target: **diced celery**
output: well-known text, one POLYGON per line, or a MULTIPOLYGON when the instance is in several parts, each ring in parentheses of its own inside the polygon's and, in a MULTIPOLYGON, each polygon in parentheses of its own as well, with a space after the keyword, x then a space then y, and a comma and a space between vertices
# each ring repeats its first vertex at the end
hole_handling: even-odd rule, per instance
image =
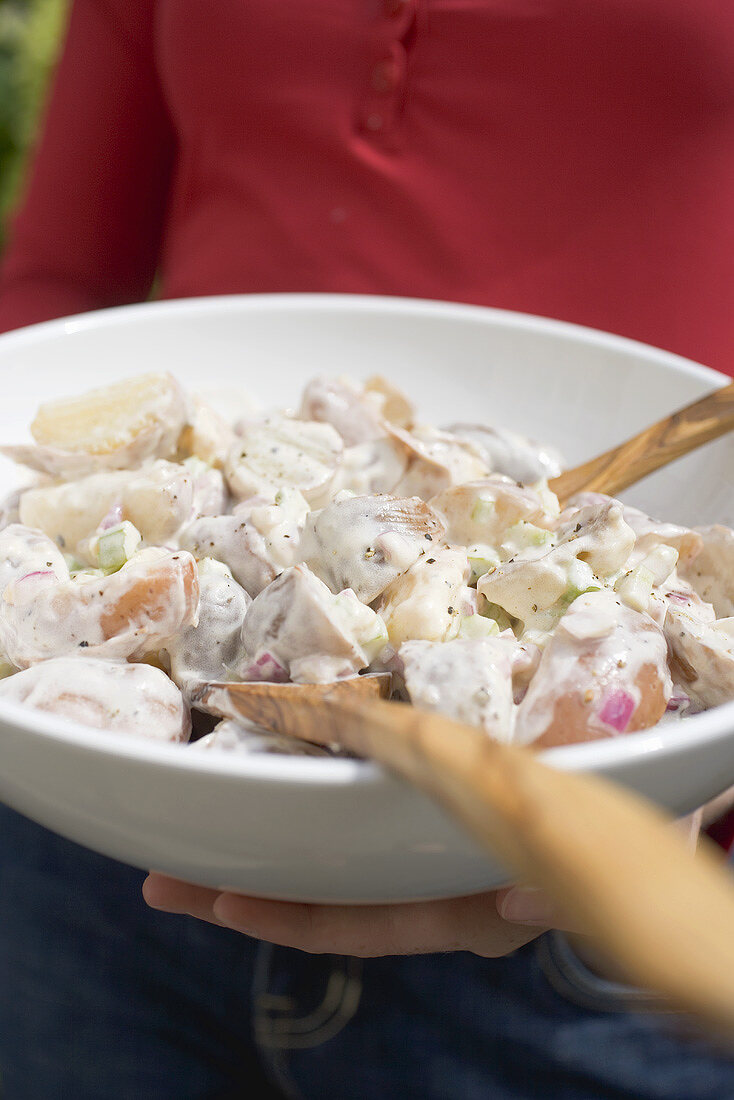
POLYGON ((584 589, 580 589, 576 586, 572 584, 561 597, 560 602, 564 607, 568 607, 573 602, 580 596, 588 593, 600 591, 600 586, 591 585, 584 589))
POLYGON ((118 571, 133 555, 140 545, 142 539, 140 534, 133 524, 128 521, 123 522, 103 532, 90 541, 90 551, 93 557, 98 563, 100 568, 108 572, 118 571))
POLYGON ((475 614, 461 617, 458 634, 461 638, 475 639, 488 637, 499 634, 500 630, 498 623, 495 619, 488 618, 480 614, 475 614))
POLYGON ((120 568, 127 559, 124 546, 125 537, 122 531, 117 529, 100 536, 97 547, 97 555, 101 568, 115 570, 120 568))
POLYGON ((471 520, 479 524, 492 522, 495 512, 495 501, 488 499, 479 497, 473 507, 471 514, 471 520))
POLYGON ((508 629, 512 629, 512 621, 506 610, 496 604, 491 603, 487 603, 485 607, 481 610, 480 614, 496 622, 500 632, 508 629))
POLYGON ((389 639, 387 630, 381 618, 376 626, 376 631, 371 634, 367 639, 360 640, 360 645, 371 662, 377 656, 388 643, 389 639))
POLYGON ((479 544, 468 547, 467 554, 467 558, 471 571, 470 584, 474 584, 478 579, 500 563, 500 558, 490 546, 479 544))
POLYGON ((615 583, 614 589, 626 605, 639 612, 646 612, 649 608, 649 602, 655 578, 653 572, 644 565, 642 563, 629 572, 622 575, 615 583))
POLYGON ((551 541, 551 532, 525 521, 521 520, 506 530, 503 539, 503 546, 508 546, 515 550, 518 550, 534 546, 542 546, 551 541))

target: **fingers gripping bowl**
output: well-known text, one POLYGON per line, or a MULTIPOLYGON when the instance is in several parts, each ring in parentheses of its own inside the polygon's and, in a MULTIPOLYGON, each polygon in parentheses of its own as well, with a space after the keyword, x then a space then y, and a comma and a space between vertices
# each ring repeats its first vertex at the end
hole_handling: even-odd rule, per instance
MULTIPOLYGON (((468 307, 362 298, 280 296, 193 301, 117 310, 37 327, 0 339, 0 362, 13 380, 13 400, 1 411, 0 437, 21 444, 39 404, 148 370, 170 369, 187 389, 214 397, 243 388, 271 406, 295 400, 309 377, 345 374, 364 379, 378 372, 418 399, 420 418, 435 423, 480 421, 509 426, 558 446, 573 464, 716 385, 719 376, 652 349, 570 326, 468 307)), ((75 840, 142 867, 154 867, 201 883, 275 897, 354 901, 444 896, 489 888, 506 877, 429 802, 369 764, 355 760, 210 752, 82 728, 71 710, 66 717, 25 709, 12 699, 0 698, 1 796, 11 805, 75 840)), ((726 704, 666 727, 552 750, 549 756, 565 768, 600 770, 682 813, 734 781, 734 707, 726 704)), ((734 499, 725 473, 734 466, 734 446, 726 439, 654 476, 625 497, 625 502, 684 525, 734 521, 734 499)), ((147 565, 185 596, 176 613, 186 615, 186 557, 175 564, 165 558, 167 509, 153 509, 159 557, 147 565)), ((331 462, 332 442, 324 442, 304 489, 311 510, 323 505, 319 469, 331 462)), ((161 484, 128 487, 127 515, 134 506, 144 513, 147 493, 172 492, 164 477, 161 484)), ((244 462, 228 471, 244 498, 258 470, 244 462)), ((169 698, 161 701, 172 736, 186 737, 185 721, 169 698)), ((24 660, 38 669, 38 638, 24 636, 24 660)), ((630 700, 617 696, 605 718, 621 723, 630 700)), ((107 647, 120 629, 79 640, 107 647)), ((17 470, 3 462, 3 488, 17 485, 17 470)), ((391 630, 405 629, 405 618, 393 607, 391 630)), ((492 604, 508 602, 497 586, 495 577, 492 604)), ((392 414, 396 436, 402 432, 399 406, 392 414)), ((224 405, 233 420, 249 416, 231 408, 231 398, 224 405)), ((75 608, 80 628, 88 626, 85 609, 75 608)), ((166 631, 153 615, 144 629, 166 631)), ((417 652, 418 668, 425 676, 426 657, 417 652)), ((323 577, 337 591, 343 578, 323 577)), ((194 530, 190 554, 200 557, 194 530)), ((80 476, 78 468, 63 473, 68 481, 80 476)), ((639 583, 623 606, 639 598, 639 583)), ((120 584, 121 569, 105 582, 120 584)), ((605 599, 592 591, 585 600, 605 599)))

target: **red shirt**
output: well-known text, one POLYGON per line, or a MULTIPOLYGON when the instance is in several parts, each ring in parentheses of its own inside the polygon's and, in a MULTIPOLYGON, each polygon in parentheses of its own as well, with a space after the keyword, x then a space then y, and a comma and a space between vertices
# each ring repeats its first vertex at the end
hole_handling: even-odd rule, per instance
POLYGON ((0 283, 0 328, 146 297, 157 270, 163 297, 242 291, 347 291, 448 298, 555 316, 635 337, 734 371, 734 2, 720 0, 77 0, 26 200, 17 218, 0 283))
POLYGON ((734 373, 734 3, 730 0, 76 0, 28 193, 17 219, 0 280, 0 330, 83 310, 145 299, 158 270, 162 296, 268 291, 373 292, 452 299, 554 316, 635 337, 734 373))

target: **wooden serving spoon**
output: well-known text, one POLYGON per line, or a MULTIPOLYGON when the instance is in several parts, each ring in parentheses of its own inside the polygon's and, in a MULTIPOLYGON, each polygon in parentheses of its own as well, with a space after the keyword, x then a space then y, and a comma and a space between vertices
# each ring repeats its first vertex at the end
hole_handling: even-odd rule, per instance
MULTIPOLYGON (((706 841, 695 857, 671 827, 671 819, 642 799, 591 774, 578 775, 548 768, 529 750, 492 741, 482 731, 413 707, 385 701, 390 689, 390 676, 364 676, 325 685, 216 683, 204 686, 197 702, 220 716, 249 719, 266 728, 321 745, 338 744, 362 756, 374 758, 439 801, 483 845, 526 880, 538 886, 616 962, 629 981, 662 993, 672 1007, 696 1014, 721 1033, 734 1038, 734 883, 706 841)), ((734 428, 734 387, 734 382, 669 416, 610 451, 550 481, 562 504, 573 494, 585 490, 616 494, 674 459, 734 428)))
POLYGON ((662 993, 670 1007, 698 1015, 718 1032, 734 1038, 734 884, 711 845, 704 842, 695 856, 673 828, 671 818, 636 796, 589 773, 580 775, 549 768, 527 749, 492 741, 480 730, 413 707, 380 699, 389 691, 389 676, 363 676, 326 685, 212 683, 203 688, 198 702, 224 717, 246 718, 269 729, 321 745, 337 743, 361 756, 375 759, 440 802, 483 845, 524 880, 543 889, 580 930, 591 936, 631 983, 662 993))
POLYGON ((734 429, 734 381, 666 417, 614 448, 572 469, 565 471, 549 482, 549 486, 557 495, 562 505, 574 494, 583 491, 599 492, 614 496, 651 473, 702 445, 734 429))

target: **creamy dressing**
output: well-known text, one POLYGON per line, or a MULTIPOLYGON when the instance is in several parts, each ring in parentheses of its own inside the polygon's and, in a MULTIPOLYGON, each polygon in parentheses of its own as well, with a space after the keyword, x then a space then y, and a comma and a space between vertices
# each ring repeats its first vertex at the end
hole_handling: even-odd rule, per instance
POLYGON ((283 417, 275 417, 243 427, 236 442, 230 451, 224 469, 229 488, 235 497, 242 500, 258 495, 267 495, 283 487, 298 489, 314 508, 328 502, 330 489, 343 452, 343 442, 337 431, 329 424, 283 417))
POLYGON ((147 664, 131 664, 88 657, 75 656, 49 659, 0 682, 0 698, 23 704, 38 710, 49 712, 82 725, 112 732, 135 735, 162 741, 186 741, 190 732, 189 712, 178 689, 164 672, 147 664))
POLYGON ((426 503, 418 498, 400 499, 386 494, 368 497, 342 497, 308 519, 303 539, 304 561, 335 592, 350 587, 364 603, 371 603, 398 577, 442 538, 444 529, 438 517, 426 503))
POLYGON ((254 600, 245 617, 243 627, 243 642, 249 655, 246 668, 241 670, 244 679, 290 679, 296 682, 326 682, 354 675, 369 666, 371 655, 367 648, 374 639, 383 644, 387 641, 384 625, 377 614, 358 600, 354 593, 342 592, 337 596, 303 564, 285 571, 254 600))
MULTIPOLYGON (((461 424, 445 431, 417 422, 410 402, 386 380, 315 379, 305 389, 296 417, 284 409, 230 424, 201 400, 190 400, 168 376, 155 376, 44 408, 36 421, 36 445, 14 450, 15 457, 48 476, 8 500, 0 514, 0 694, 102 728, 174 740, 188 737, 189 710, 205 683, 223 680, 326 683, 368 671, 395 671, 412 703, 479 726, 494 738, 544 746, 618 735, 734 698, 734 532, 720 526, 693 530, 658 520, 602 494, 581 493, 562 511, 544 478, 559 471, 557 454, 503 429, 461 424)), ((199 742, 200 748, 234 752, 293 751, 292 743, 227 721, 199 742)))
POLYGON ((515 713, 512 676, 513 655, 518 643, 505 637, 473 640, 456 639, 443 643, 417 640, 405 641, 400 650, 404 668, 403 675, 410 700, 415 705, 482 728, 494 739, 507 742, 512 740, 515 713))
POLYGON ((628 608, 609 589, 578 596, 562 618, 545 648, 537 669, 518 708, 515 740, 522 745, 542 740, 554 725, 560 724, 564 740, 569 742, 619 734, 652 725, 663 715, 672 692, 672 684, 667 665, 667 649, 664 636, 652 619, 628 608))
POLYGON ((690 582, 703 599, 713 605, 717 617, 724 618, 734 616, 734 531, 721 525, 698 528, 696 533, 701 542, 700 552, 689 562, 684 563, 681 570, 682 576, 690 582))
POLYGON ((503 428, 478 425, 456 424, 446 430, 461 439, 469 441, 477 448, 481 457, 492 472, 504 475, 519 483, 532 484, 542 479, 548 480, 560 474, 564 464, 560 453, 554 448, 539 444, 523 436, 503 428))
POLYGON ((186 626, 166 640, 164 647, 168 655, 171 677, 187 698, 204 682, 228 679, 231 671, 247 658, 242 638, 242 627, 251 599, 246 592, 233 578, 228 568, 214 559, 206 558, 198 562, 200 598, 197 623, 186 626))
POLYGON ((21 669, 52 657, 83 651, 85 656, 96 655, 113 658, 140 657, 155 649, 168 637, 197 621, 199 588, 196 562, 185 552, 150 548, 134 555, 120 570, 111 574, 71 578, 63 556, 54 543, 43 534, 12 526, 0 534, 0 645, 10 662, 21 669))
POLYGON ((377 605, 385 623, 390 641, 397 648, 410 639, 422 639, 434 642, 444 642, 457 633, 461 617, 471 611, 467 586, 470 574, 466 549, 445 546, 422 555, 415 563, 385 589, 377 605))
POLYGON ((254 725, 246 724, 244 720, 224 719, 208 734, 193 743, 191 751, 223 751, 239 755, 266 754, 318 756, 322 757, 332 755, 327 749, 288 736, 271 733, 254 725))

